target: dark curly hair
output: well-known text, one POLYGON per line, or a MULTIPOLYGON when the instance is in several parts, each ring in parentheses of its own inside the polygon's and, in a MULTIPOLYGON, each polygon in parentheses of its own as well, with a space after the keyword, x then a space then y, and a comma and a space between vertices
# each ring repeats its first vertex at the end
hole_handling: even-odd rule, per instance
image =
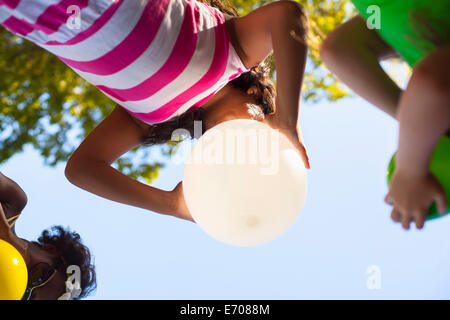
MULTIPOLYGON (((273 81, 270 76, 270 70, 265 61, 254 67, 247 72, 242 74, 237 78, 229 83, 235 88, 245 92, 252 86, 256 87, 258 92, 255 105, 248 105, 250 112, 255 118, 264 119, 264 115, 275 112, 275 98, 276 92, 273 81)), ((203 117, 205 111, 203 108, 193 107, 184 113, 167 121, 152 125, 142 142, 143 145, 150 146, 159 144, 163 144, 172 140, 172 135, 175 130, 180 129, 184 129, 188 131, 193 138, 194 134, 194 121, 203 121, 202 133, 205 132, 203 117)), ((237 10, 226 0, 197 0, 197 1, 218 9, 223 13, 234 16, 239 16, 237 10)), ((266 60, 271 59, 270 55, 266 60)), ((181 141, 172 141, 176 143, 181 141)))
POLYGON ((91 254, 88 248, 83 244, 79 234, 61 226, 54 226, 49 229, 43 231, 35 244, 41 246, 48 244, 55 246, 61 253, 63 260, 68 266, 75 265, 79 267, 81 271, 81 281, 80 285, 82 290, 80 296, 76 299, 80 299, 85 297, 92 293, 96 288, 96 276, 95 267, 92 262, 91 254))

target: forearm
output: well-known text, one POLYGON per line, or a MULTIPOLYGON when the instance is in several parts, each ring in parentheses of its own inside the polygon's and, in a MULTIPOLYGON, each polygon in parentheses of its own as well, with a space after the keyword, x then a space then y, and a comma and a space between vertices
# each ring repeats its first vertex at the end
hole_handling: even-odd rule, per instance
POLYGON ((122 107, 118 107, 94 129, 70 158, 66 167, 66 176, 72 183, 85 190, 107 199, 121 203, 168 215, 174 215, 173 211, 174 205, 172 199, 173 193, 157 189, 132 179, 113 168, 111 164, 127 152, 140 144, 146 133, 146 129, 137 124, 129 114, 122 107))
POLYGON ((298 123, 301 94, 307 55, 306 31, 307 25, 307 19, 299 7, 299 11, 292 10, 292 14, 279 15, 279 19, 275 19, 270 26, 270 31, 272 42, 273 52, 277 71, 276 75, 277 87, 277 110, 278 118, 282 125, 289 127, 295 127, 298 123))
POLYGON ((400 124, 399 143, 397 159, 399 169, 412 175, 424 175, 429 173, 430 163, 433 152, 438 141, 450 129, 450 92, 448 86, 450 75, 450 69, 448 66, 448 60, 450 57, 450 46, 446 46, 432 52, 419 62, 415 67, 407 88, 402 97, 399 107, 399 120, 400 124))
POLYGON ((161 214, 174 215, 174 205, 171 192, 158 189, 139 182, 123 174, 105 162, 93 159, 71 161, 66 172, 67 176, 72 183, 85 190, 107 199, 117 202, 153 211, 161 214))
POLYGON ((361 17, 357 17, 344 24, 330 34, 323 44, 321 51, 321 56, 328 69, 332 72, 355 93, 391 116, 395 118, 402 90, 397 85, 386 73, 380 65, 380 60, 395 55, 394 51, 384 43, 374 30, 367 29, 364 21, 361 17))
MULTIPOLYGON (((440 97, 436 95, 428 95, 425 91, 420 94, 411 94, 407 92, 400 106, 399 115, 400 128, 399 133, 399 144, 397 156, 397 165, 399 169, 414 175, 424 175, 429 172, 430 164, 432 155, 437 143, 450 127, 450 101, 441 101, 440 97)), ((420 90, 420 88, 410 88, 413 90, 420 90)))

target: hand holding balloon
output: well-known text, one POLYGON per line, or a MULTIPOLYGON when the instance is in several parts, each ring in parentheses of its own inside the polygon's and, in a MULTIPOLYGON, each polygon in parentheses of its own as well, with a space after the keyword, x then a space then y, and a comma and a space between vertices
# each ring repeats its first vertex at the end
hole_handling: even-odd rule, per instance
POLYGON ((299 153, 305 166, 305 168, 310 169, 310 165, 309 158, 307 151, 302 138, 300 125, 296 124, 295 126, 284 125, 280 120, 277 113, 273 113, 265 116, 263 123, 267 124, 273 129, 278 130, 288 138, 288 139, 299 153))
POLYGON ((414 220, 418 229, 423 228, 425 220, 433 220, 440 217, 445 214, 450 212, 448 205, 450 198, 450 137, 444 135, 435 148, 432 158, 429 172, 422 175, 414 175, 406 173, 396 167, 395 154, 391 159, 388 170, 388 182, 390 189, 385 201, 394 207, 391 214, 392 219, 396 222, 402 222, 403 228, 408 229, 411 222, 414 220))
POLYGON ((385 200, 389 203, 393 204, 394 207, 391 214, 391 218, 396 222, 401 222, 404 229, 409 230, 411 221, 415 222, 417 229, 422 229, 427 218, 428 209, 435 200, 440 215, 445 215, 447 209, 446 196, 445 191, 435 177, 430 173, 424 176, 414 176, 398 170, 393 176, 389 192, 385 200))

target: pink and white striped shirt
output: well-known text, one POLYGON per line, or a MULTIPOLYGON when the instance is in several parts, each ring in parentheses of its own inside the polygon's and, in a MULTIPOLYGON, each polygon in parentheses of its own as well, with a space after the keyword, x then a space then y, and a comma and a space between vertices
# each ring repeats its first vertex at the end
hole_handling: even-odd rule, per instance
POLYGON ((208 6, 195 0, 0 0, 0 24, 12 32, 29 40, 55 55, 82 77, 95 86, 137 118, 149 124, 163 122, 181 114, 193 107, 200 107, 231 80, 248 71, 232 45, 226 29, 224 15, 217 9, 208 6), (75 11, 67 10, 71 6, 79 9, 79 20, 74 15, 75 11), (80 22, 78 28, 72 28, 76 21, 80 22))

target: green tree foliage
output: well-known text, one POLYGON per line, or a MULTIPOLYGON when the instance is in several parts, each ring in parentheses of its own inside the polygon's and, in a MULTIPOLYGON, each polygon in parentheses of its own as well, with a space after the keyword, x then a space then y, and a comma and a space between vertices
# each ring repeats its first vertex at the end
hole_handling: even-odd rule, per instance
MULTIPOLYGON (((59 163, 67 161, 71 154, 88 133, 107 115, 111 112, 115 104, 97 89, 82 79, 58 59, 34 44, 17 37, 8 32, 4 28, 0 28, 0 68, 1 72, 0 83, 0 163, 5 162, 15 154, 22 151, 26 145, 30 145, 39 152, 47 165, 54 166, 59 163)), ((135 149, 114 164, 118 169, 134 178, 140 177, 149 183, 158 176, 159 169, 163 167, 163 161, 150 163, 148 156, 151 150, 139 150, 135 149)), ((166 155, 173 146, 165 146, 162 151, 166 155)))
MULTIPOLYGON (((29 145, 40 153, 46 164, 54 166, 61 162, 67 161, 70 155, 79 144, 105 116, 111 112, 115 104, 94 87, 82 79, 55 57, 37 46, 11 34, 3 28, 0 29, 0 163, 6 161, 29 145)), ((338 83, 320 63, 318 48, 325 35, 332 30, 352 13, 347 0, 304 0, 300 1, 308 11, 310 27, 310 58, 304 86, 304 100, 314 102, 324 98, 333 101, 346 95, 338 83)), ((139 148, 134 150, 116 162, 115 166, 124 173, 134 178, 141 178, 150 184, 158 175, 159 171, 164 165, 164 161, 156 161, 151 149, 139 148)), ((271 1, 263 0, 229 0, 237 9, 241 16, 271 1)), ((166 157, 173 153, 176 147, 173 143, 158 148, 160 153, 166 157)), ((271 58, 270 62, 274 71, 274 62, 271 58)))

